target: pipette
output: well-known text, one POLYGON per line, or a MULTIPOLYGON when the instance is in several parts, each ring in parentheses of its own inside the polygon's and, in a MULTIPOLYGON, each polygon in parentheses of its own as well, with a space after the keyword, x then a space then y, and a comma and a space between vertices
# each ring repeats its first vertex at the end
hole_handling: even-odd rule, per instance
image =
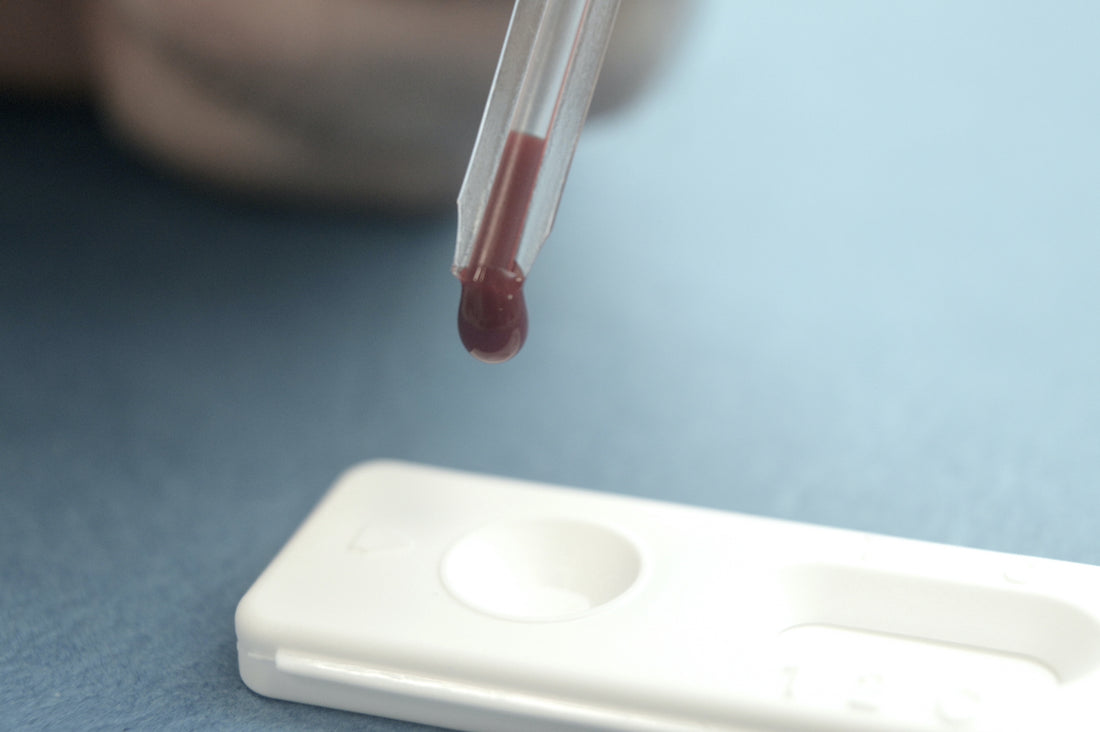
POLYGON ((463 284, 457 323, 462 342, 475 357, 492 364, 506 361, 518 352, 526 339, 528 321, 522 286, 553 224, 564 185, 621 0, 517 0, 472 155, 458 198, 458 235, 452 271, 463 284))

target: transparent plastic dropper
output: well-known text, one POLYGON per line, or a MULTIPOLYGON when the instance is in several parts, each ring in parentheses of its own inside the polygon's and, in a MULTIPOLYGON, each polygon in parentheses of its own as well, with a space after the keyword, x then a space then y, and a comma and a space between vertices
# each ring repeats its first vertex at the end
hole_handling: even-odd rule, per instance
POLYGON ((523 283, 552 227, 571 161, 582 128, 621 0, 517 0, 471 159, 458 199, 458 235, 452 271, 464 283, 458 326, 465 346, 478 358, 492 362, 505 361, 518 351, 526 337, 527 317, 522 292, 523 283))

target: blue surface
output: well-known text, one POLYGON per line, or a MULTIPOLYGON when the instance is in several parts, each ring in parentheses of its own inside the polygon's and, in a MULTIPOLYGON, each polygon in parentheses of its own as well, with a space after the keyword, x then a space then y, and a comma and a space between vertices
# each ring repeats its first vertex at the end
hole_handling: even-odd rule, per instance
POLYGON ((840 3, 708 4, 693 23, 690 48, 632 112, 589 125, 552 236, 528 284, 533 329, 525 352, 504 367, 478 365, 460 349, 454 323, 458 285, 449 275, 454 219, 407 221, 289 212, 215 199, 152 173, 105 141, 87 112, 3 104, 0 119, 0 728, 416 730, 420 727, 264 699, 249 692, 237 677, 232 615, 236 602, 339 472, 357 461, 382 456, 899 535, 1100 564, 1100 209, 1100 3, 840 3))

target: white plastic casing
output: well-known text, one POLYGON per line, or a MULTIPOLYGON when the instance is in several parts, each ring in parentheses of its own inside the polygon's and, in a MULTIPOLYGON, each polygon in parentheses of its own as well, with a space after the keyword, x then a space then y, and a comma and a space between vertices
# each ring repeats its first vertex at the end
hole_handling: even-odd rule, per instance
POLYGON ((390 462, 374 462, 355 468, 342 477, 239 603, 236 621, 241 676, 255 692, 273 697, 477 732, 576 730, 794 732, 1100 730, 1100 568, 880 536, 390 462))

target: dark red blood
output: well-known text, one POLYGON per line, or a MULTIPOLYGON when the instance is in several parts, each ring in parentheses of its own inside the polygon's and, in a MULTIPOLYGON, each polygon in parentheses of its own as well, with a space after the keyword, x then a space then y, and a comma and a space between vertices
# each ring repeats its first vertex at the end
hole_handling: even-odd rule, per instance
POLYGON ((466 349, 478 359, 488 363, 498 363, 508 360, 519 352, 526 338, 528 327, 528 320, 522 287, 522 278, 507 270, 491 268, 478 268, 469 279, 463 276, 458 318, 459 334, 466 349))
POLYGON ((472 355, 485 362, 496 363, 505 361, 517 354, 526 339, 528 320, 522 288, 525 277, 515 260, 545 147, 545 139, 513 131, 506 141, 497 175, 480 229, 476 237, 470 264, 456 273, 463 284, 457 322, 462 343, 472 355))

